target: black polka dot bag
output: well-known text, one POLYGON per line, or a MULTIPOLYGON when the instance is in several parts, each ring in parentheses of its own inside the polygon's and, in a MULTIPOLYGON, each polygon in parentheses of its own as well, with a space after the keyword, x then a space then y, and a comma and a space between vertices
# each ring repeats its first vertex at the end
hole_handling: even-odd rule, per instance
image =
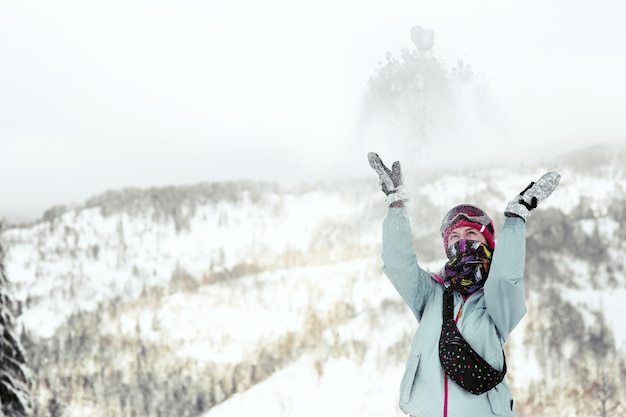
POLYGON ((439 354, 441 363, 446 373, 450 378, 467 391, 477 395, 485 393, 496 386, 503 380, 507 370, 505 359, 502 372, 492 366, 477 353, 462 336, 453 317, 454 301, 454 296, 452 288, 445 288, 443 298, 443 322, 439 345, 439 354))

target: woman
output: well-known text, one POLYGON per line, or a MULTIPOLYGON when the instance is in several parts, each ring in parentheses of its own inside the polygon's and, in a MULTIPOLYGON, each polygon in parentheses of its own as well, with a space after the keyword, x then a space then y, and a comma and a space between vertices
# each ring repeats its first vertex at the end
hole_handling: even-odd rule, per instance
POLYGON ((514 416, 513 399, 505 377, 506 363, 503 348, 504 342, 526 312, 523 281, 526 234, 525 222, 533 209, 555 189, 561 178, 557 172, 550 172, 531 184, 508 204, 504 212, 506 217, 496 245, 493 220, 479 207, 465 204, 453 208, 444 217, 440 229, 448 261, 439 274, 431 274, 420 267, 416 258, 410 224, 404 204, 409 200, 403 184, 400 165, 397 160, 389 170, 375 153, 369 153, 368 160, 378 174, 389 210, 383 224, 383 270, 415 316, 419 325, 412 342, 400 390, 400 408, 407 414, 417 417, 453 417, 514 416))

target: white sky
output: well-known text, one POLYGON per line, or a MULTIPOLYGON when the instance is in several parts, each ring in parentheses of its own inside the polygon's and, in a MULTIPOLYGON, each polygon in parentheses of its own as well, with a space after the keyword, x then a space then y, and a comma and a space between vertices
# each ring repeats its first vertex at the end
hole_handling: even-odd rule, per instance
POLYGON ((234 179, 300 181, 367 175, 366 151, 374 150, 391 158, 388 140, 365 144, 354 135, 358 102, 366 83, 388 51, 399 57, 400 48, 411 47, 410 28, 418 25, 435 30, 435 55, 452 66, 459 57, 488 79, 493 93, 509 118, 511 136, 488 146, 495 158, 510 158, 527 152, 597 141, 626 139, 626 127, 622 114, 626 104, 625 6, 619 1, 444 1, 392 0, 384 2, 319 0, 315 2, 231 0, 172 0, 38 1, 0 3, 0 196, 0 217, 34 219, 52 205, 78 202, 107 189, 135 186, 143 187, 234 179))

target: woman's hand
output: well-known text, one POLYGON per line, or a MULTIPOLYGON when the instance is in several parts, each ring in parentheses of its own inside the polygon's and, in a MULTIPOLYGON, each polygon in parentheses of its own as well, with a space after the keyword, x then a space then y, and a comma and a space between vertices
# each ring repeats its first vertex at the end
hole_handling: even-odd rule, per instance
POLYGON ((376 153, 371 152, 367 154, 370 165, 379 175, 379 183, 382 190, 387 196, 386 201, 387 205, 391 207, 402 207, 409 199, 405 188, 403 184, 403 180, 399 161, 393 162, 391 170, 385 166, 380 158, 376 153))
POLYGON ((538 204, 550 195, 560 183, 561 175, 555 171, 550 171, 545 174, 535 182, 531 182, 522 192, 509 202, 504 212, 505 216, 510 217, 518 216, 525 220, 530 216, 530 211, 536 208, 538 204))

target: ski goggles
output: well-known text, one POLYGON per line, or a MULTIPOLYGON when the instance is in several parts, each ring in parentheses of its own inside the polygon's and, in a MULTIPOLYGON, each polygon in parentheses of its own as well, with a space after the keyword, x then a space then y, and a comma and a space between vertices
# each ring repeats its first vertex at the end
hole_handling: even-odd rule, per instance
MULTIPOLYGON (((446 215, 442 221, 440 232, 443 236, 445 232, 450 226, 456 223, 459 219, 463 219, 480 224, 486 227, 489 227, 492 219, 481 209, 475 206, 467 204, 463 204, 452 208, 446 215)), ((490 231, 494 232, 490 228, 490 231)))

